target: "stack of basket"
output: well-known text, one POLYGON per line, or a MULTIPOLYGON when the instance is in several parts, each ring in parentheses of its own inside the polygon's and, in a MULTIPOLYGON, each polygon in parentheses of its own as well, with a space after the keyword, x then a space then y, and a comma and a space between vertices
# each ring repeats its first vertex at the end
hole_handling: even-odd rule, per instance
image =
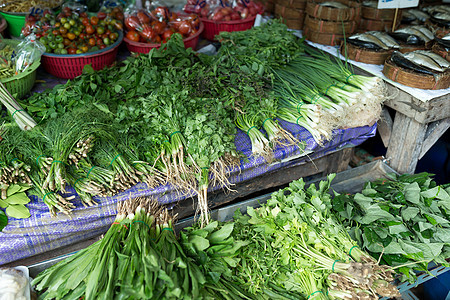
POLYGON ((306 0, 276 0, 275 9, 275 15, 283 20, 283 21, 288 27, 292 29, 301 30, 303 27, 305 14, 306 0))
MULTIPOLYGON (((364 2, 361 10, 362 16, 358 29, 359 32, 374 31, 391 31, 393 23, 395 16, 395 9, 377 9, 377 2, 371 1, 369 2, 364 2)), ((400 24, 402 12, 400 8, 397 13, 397 17, 396 26, 400 24)))
POLYGON ((348 36, 352 34, 356 31, 361 8, 361 4, 355 1, 339 0, 338 3, 324 0, 308 0, 306 7, 306 15, 303 29, 303 33, 306 39, 316 43, 334 46, 339 45, 344 36, 348 36))

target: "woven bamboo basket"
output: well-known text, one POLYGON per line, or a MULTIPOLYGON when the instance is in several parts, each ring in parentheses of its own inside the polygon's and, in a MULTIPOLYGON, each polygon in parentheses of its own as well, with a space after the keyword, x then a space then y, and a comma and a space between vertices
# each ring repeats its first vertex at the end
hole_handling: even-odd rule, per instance
MULTIPOLYGON (((395 9, 377 9, 372 7, 362 6, 361 10, 362 18, 373 20, 388 20, 392 21, 394 19, 395 15, 395 9)), ((397 18, 401 21, 402 11, 400 8, 398 11, 397 18)))
MULTIPOLYGON (((359 25, 359 29, 367 31, 391 31, 392 29, 393 21, 391 20, 376 20, 361 18, 359 25)), ((398 20, 396 26, 397 27, 400 23, 400 19, 396 19, 398 20)))
POLYGON ((385 61, 391 54, 394 50, 382 50, 384 49, 378 51, 362 48, 348 43, 344 46, 342 42, 340 50, 342 55, 347 57, 348 59, 363 63, 379 65, 383 65, 385 61), (346 45, 347 49, 345 50, 346 45))
POLYGON ((282 21, 288 28, 298 30, 302 30, 304 25, 304 20, 305 14, 303 14, 302 17, 295 19, 282 19, 282 21))
POLYGON ((304 11, 299 9, 294 8, 290 8, 283 6, 282 6, 277 3, 275 6, 275 15, 284 19, 297 19, 304 18, 304 11))
POLYGON ((312 18, 306 15, 304 26, 310 29, 310 30, 322 33, 348 34, 352 34, 357 30, 357 25, 356 21, 333 21, 323 20, 312 18))
POLYGON ((312 42, 314 42, 320 44, 333 46, 340 45, 341 41, 344 37, 343 35, 330 33, 322 33, 311 30, 309 28, 305 27, 304 26, 303 31, 304 37, 308 40, 312 42))
POLYGON ((400 44, 400 49, 398 50, 402 53, 406 53, 418 50, 428 50, 432 48, 433 42, 434 41, 431 41, 423 45, 410 45, 402 43, 398 43, 400 44))
POLYGON ((443 47, 437 43, 435 43, 432 47, 432 51, 436 53, 444 58, 448 61, 450 61, 450 53, 443 48, 445 47, 443 47))
POLYGON ((385 61, 383 70, 383 74, 388 78, 396 82, 412 87, 422 89, 429 89, 434 90, 441 89, 445 89, 450 87, 450 72, 448 71, 442 74, 436 76, 425 74, 418 73, 398 66, 393 63, 390 58, 385 61))
POLYGON ((301 10, 305 10, 306 6, 306 0, 276 0, 276 4, 283 6, 287 8, 293 8, 301 10))
POLYGON ((308 1, 306 5, 306 13, 311 17, 318 19, 333 21, 349 21, 357 19, 361 12, 361 4, 357 2, 352 1, 348 1, 348 3, 343 3, 351 7, 347 8, 336 8, 321 6, 320 3, 325 1, 308 1))

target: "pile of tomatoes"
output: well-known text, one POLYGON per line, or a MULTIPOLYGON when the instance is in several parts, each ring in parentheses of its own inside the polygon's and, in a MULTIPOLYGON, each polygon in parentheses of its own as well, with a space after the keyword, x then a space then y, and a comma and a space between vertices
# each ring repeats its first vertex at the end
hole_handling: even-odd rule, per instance
POLYGON ((126 37, 129 40, 134 42, 153 43, 160 44, 161 42, 165 42, 175 33, 180 33, 185 38, 195 35, 198 31, 200 27, 200 21, 198 16, 194 14, 182 16, 169 11, 169 9, 165 7, 158 7, 152 11, 148 12, 144 10, 140 10, 126 16, 124 23, 127 30, 126 37))
POLYGON ((115 42, 119 36, 119 31, 123 29, 123 22, 124 14, 118 6, 109 12, 100 11, 96 15, 90 16, 85 12, 79 13, 73 12, 69 7, 65 7, 62 12, 55 16, 50 11, 46 11, 38 17, 30 15, 26 17, 26 23, 22 30, 22 32, 25 36, 33 32, 46 47, 46 52, 58 54, 79 54, 96 51, 107 47, 115 42))
POLYGON ((250 0, 244 4, 244 1, 237 1, 237 3, 233 8, 231 5, 227 5, 226 1, 220 1, 225 6, 219 6, 212 9, 210 5, 206 2, 203 4, 199 4, 198 0, 188 0, 185 6, 184 11, 191 13, 195 13, 199 15, 203 18, 208 19, 214 21, 232 21, 245 19, 252 18, 258 14, 264 14, 264 6, 262 3, 250 0))

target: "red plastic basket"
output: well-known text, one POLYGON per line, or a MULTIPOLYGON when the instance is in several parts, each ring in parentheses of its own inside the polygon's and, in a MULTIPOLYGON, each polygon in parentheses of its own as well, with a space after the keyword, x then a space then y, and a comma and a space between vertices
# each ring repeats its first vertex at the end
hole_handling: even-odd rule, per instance
MULTIPOLYGON (((124 41, 127 47, 130 52, 141 53, 145 53, 143 54, 149 53, 151 49, 155 48, 159 48, 162 44, 152 43, 148 43, 136 42, 129 40, 125 36, 124 41)), ((192 36, 185 39, 183 39, 184 44, 186 49, 191 47, 194 51, 196 49, 199 39, 200 35, 204 30, 204 26, 202 22, 200 22, 200 24, 198 32, 192 36)))
POLYGON ((68 55, 61 55, 49 53, 44 53, 41 58, 41 62, 47 72, 59 78, 72 79, 82 74, 84 66, 90 64, 94 70, 100 70, 107 66, 111 65, 115 61, 119 46, 123 39, 123 34, 120 30, 118 40, 112 45, 101 50, 89 53, 68 55))
POLYGON ((256 17, 255 15, 254 17, 246 19, 241 20, 229 21, 222 21, 218 22, 203 18, 199 18, 205 26, 205 29, 202 36, 207 39, 213 41, 216 35, 223 31, 229 32, 240 31, 244 31, 249 29, 253 27, 256 17))

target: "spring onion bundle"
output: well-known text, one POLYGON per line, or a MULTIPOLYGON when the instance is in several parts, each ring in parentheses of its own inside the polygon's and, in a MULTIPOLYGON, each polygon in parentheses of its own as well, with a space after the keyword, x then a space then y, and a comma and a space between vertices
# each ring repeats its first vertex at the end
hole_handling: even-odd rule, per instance
POLYGON ((173 227, 173 219, 165 209, 161 209, 156 201, 146 198, 128 199, 118 204, 118 213, 114 222, 101 240, 82 250, 63 261, 47 269, 36 277, 33 283, 37 291, 42 292, 41 299, 77 299, 81 297, 89 299, 194 299, 198 297, 201 288, 205 281, 203 274, 193 260, 185 255, 176 238, 173 227))
POLYGON ((28 114, 17 102, 2 83, 0 81, 0 101, 6 108, 18 125, 22 130, 29 130, 36 126, 36 123, 28 114))

